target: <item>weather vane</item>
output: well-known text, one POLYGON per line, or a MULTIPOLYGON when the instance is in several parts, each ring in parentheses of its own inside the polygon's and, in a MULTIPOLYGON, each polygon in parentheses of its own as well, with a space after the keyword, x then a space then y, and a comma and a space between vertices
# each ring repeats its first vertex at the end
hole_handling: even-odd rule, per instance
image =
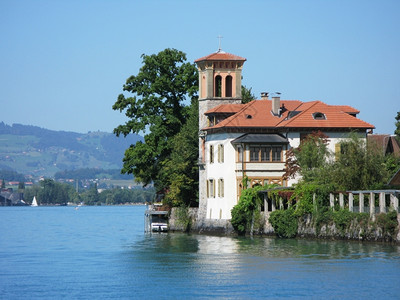
POLYGON ((219 46, 218 51, 219 53, 222 49, 221 48, 221 39, 223 38, 220 34, 217 38, 219 39, 219 46))

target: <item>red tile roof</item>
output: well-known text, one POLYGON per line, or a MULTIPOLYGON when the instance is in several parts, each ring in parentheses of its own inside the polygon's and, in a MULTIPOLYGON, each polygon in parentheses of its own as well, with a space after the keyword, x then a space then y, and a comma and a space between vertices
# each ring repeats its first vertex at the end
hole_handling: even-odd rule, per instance
POLYGON ((216 52, 195 60, 195 62, 206 61, 222 61, 220 60, 227 61, 246 61, 246 58, 245 58, 219 50, 219 51, 216 52))
MULTIPOLYGON (((355 117, 348 113, 356 113, 355 109, 350 110, 351 106, 342 106, 328 105, 320 101, 304 102, 296 100, 281 100, 280 105, 284 104, 286 111, 282 113, 282 116, 274 116, 271 111, 272 107, 272 100, 255 100, 243 105, 238 112, 212 127, 205 128, 205 130, 240 127, 241 128, 314 128, 330 129, 333 128, 366 129, 372 129, 376 127, 355 117), (322 113, 326 118, 322 120, 314 119, 313 113, 322 113), (296 111, 297 114, 289 113, 296 111)), ((224 105, 223 110, 227 112, 229 105, 224 105)), ((218 107, 214 109, 216 113, 218 107)), ((232 110, 237 109, 235 106, 232 110)))
POLYGON ((219 113, 236 113, 240 111, 243 108, 244 104, 221 104, 216 107, 205 112, 206 115, 210 114, 219 113))

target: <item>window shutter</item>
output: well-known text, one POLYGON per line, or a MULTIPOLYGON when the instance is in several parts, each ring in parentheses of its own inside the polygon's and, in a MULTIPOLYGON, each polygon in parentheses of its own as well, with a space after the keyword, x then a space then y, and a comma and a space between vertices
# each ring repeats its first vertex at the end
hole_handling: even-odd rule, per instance
POLYGON ((341 145, 340 143, 336 143, 335 146, 335 160, 337 161, 339 158, 341 151, 341 145))

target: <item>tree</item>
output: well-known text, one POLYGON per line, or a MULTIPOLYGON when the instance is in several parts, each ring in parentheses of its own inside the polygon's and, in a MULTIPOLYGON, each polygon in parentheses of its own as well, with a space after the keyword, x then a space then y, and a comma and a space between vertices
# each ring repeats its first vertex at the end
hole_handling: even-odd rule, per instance
POLYGON ((252 88, 247 88, 247 87, 242 85, 241 89, 242 97, 242 104, 245 104, 252 101, 256 98, 254 94, 251 92, 252 88))
POLYGON ((144 143, 140 142, 130 146, 125 152, 121 173, 133 174, 136 180, 146 185, 153 181, 158 190, 166 187, 166 183, 161 181, 160 172, 164 161, 170 157, 172 150, 171 138, 176 136, 186 122, 188 114, 188 107, 184 105, 185 100, 195 98, 198 90, 198 73, 195 65, 186 62, 186 55, 182 52, 175 49, 165 49, 157 54, 149 55, 142 54, 143 65, 137 75, 129 77, 123 87, 123 91, 133 93, 133 97, 126 97, 121 93, 113 106, 113 110, 125 111, 125 115, 130 119, 123 125, 119 125, 113 132, 118 136, 122 134, 126 136, 130 133, 144 134, 144 143))
POLYGON ((394 133, 395 133, 397 141, 400 143, 400 112, 397 112, 397 116, 395 117, 396 121, 395 124, 396 128, 394 133))
POLYGON ((340 142, 341 150, 334 164, 332 171, 332 179, 337 189, 345 190, 356 189, 371 189, 380 187, 388 180, 388 173, 386 168, 384 155, 379 147, 372 143, 367 144, 356 135, 354 133, 350 139, 340 142))
POLYGON ((166 203, 173 206, 186 206, 197 203, 198 195, 198 110, 198 101, 194 100, 191 105, 187 122, 176 136, 171 139, 172 151, 170 157, 163 162, 161 173, 162 179, 169 187, 169 191, 166 196, 166 203))
POLYGON ((307 136, 304 140, 302 140, 299 147, 290 149, 287 154, 286 167, 285 165, 286 171, 284 175, 285 178, 293 178, 299 172, 305 182, 312 182, 318 179, 320 175, 320 171, 327 165, 327 160, 330 154, 327 145, 328 141, 328 137, 320 131, 317 132, 313 132, 307 136))

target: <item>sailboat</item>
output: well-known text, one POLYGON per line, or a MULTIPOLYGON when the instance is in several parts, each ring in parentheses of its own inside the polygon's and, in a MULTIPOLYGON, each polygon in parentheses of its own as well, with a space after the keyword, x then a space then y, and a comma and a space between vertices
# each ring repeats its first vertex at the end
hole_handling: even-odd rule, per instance
POLYGON ((34 207, 38 206, 38 204, 35 195, 34 198, 33 198, 31 206, 34 207))

